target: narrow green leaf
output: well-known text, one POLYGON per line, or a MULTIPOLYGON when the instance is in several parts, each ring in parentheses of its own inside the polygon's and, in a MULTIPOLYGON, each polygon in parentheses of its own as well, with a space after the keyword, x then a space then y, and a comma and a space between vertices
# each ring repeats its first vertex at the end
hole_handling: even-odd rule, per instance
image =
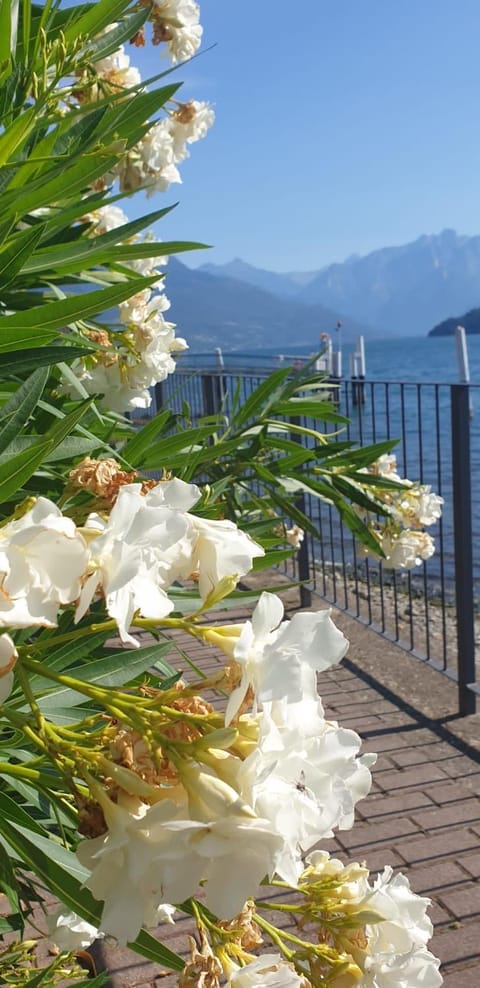
POLYGON ((32 254, 36 245, 40 241, 44 227, 40 224, 19 233, 7 243, 7 246, 0 250, 0 284, 3 290, 12 282, 16 274, 21 270, 29 256, 32 254))
POLYGON ((381 456, 390 453, 398 444, 398 439, 393 439, 366 446, 338 455, 328 456, 328 466, 345 466, 350 469, 354 464, 357 469, 371 464, 381 456))
POLYGON ((0 844, 0 889, 6 896, 13 913, 21 913, 18 884, 16 880, 11 860, 4 847, 0 844))
POLYGON ((131 260, 167 255, 205 248, 204 244, 193 242, 163 242, 149 241, 124 245, 119 243, 117 238, 117 245, 112 243, 106 246, 98 245, 99 238, 86 238, 70 246, 62 244, 52 248, 39 249, 23 266, 22 276, 51 272, 51 276, 56 279, 61 275, 78 272, 79 268, 91 269, 96 266, 111 263, 123 264, 131 260))
MULTIPOLYGON (((161 645, 148 646, 138 650, 124 649, 109 656, 86 664, 72 671, 71 675, 75 675, 78 680, 92 685, 107 688, 115 688, 131 681, 148 670, 155 662, 156 668, 161 659, 164 675, 171 675, 175 673, 174 669, 162 659, 171 649, 171 642, 161 645)), ((73 689, 59 685, 39 700, 39 705, 43 712, 47 713, 51 709, 55 710, 57 705, 72 706, 85 702, 85 695, 73 689)))
POLYGON ((20 312, 10 316, 3 316, 0 320, 0 352, 10 350, 15 347, 23 349, 29 346, 40 346, 45 342, 51 341, 58 335, 56 331, 78 320, 82 320, 99 313, 149 287, 157 279, 153 278, 135 278, 118 285, 85 294, 79 294, 31 308, 26 312, 20 312))
MULTIPOLYGON (((146 214, 135 220, 129 222, 96 238, 97 245, 101 240, 102 246, 123 242, 139 233, 143 230, 157 222, 175 209, 177 205, 177 202, 169 206, 146 214)), ((159 256, 163 253, 164 244, 161 242, 157 242, 159 256)))
POLYGON ((17 803, 4 792, 0 791, 0 819, 6 819, 19 826, 30 829, 36 835, 42 835, 47 832, 17 803))
POLYGON ((147 7, 140 11, 126 16, 113 28, 92 40, 93 35, 89 32, 89 37, 84 51, 79 53, 79 61, 88 56, 88 61, 98 61, 117 51, 122 44, 135 36, 145 22, 149 14, 149 8, 147 7))
POLYGON ((50 442, 41 442, 33 448, 29 448, 13 457, 6 463, 0 465, 0 503, 7 501, 22 488, 24 484, 32 475, 43 460, 45 456, 52 448, 53 444, 50 442))
POLYGON ((14 438, 19 434, 36 407, 46 385, 49 375, 49 367, 37 369, 18 389, 0 410, 0 452, 6 449, 14 438))
POLYGON ((69 22, 64 28, 65 40, 70 44, 75 41, 79 36, 94 37, 124 14, 126 6, 125 0, 97 0, 96 3, 74 7, 69 22))
POLYGON ((254 390, 244 403, 241 409, 238 412, 233 427, 235 431, 257 415, 267 401, 273 400, 279 389, 291 372, 289 366, 278 370, 273 373, 254 390))
POLYGON ((73 360, 93 352, 92 348, 71 346, 67 347, 57 346, 44 346, 33 351, 25 350, 0 352, 0 372, 1 376, 18 375, 25 371, 48 365, 49 366, 62 362, 73 360))
MULTIPOLYGON (((37 108, 33 106, 23 112, 17 118, 0 136, 0 167, 8 162, 12 156, 19 148, 34 128, 36 124, 37 112, 37 108)), ((3 8, 3 0, 0 7, 3 8)))
POLYGON ((269 414, 274 415, 283 415, 291 418, 300 417, 312 418, 317 422, 321 421, 342 424, 349 424, 349 419, 337 412, 333 404, 319 399, 297 398, 291 398, 287 401, 280 401, 273 403, 270 407, 269 414))
POLYGON ((89 397, 81 403, 68 414, 61 417, 49 428, 44 437, 45 441, 50 441, 52 445, 52 449, 57 447, 67 438, 84 416, 95 400, 93 397, 89 397))
POLYGON ((170 411, 166 410, 155 416, 130 439, 127 442, 122 449, 122 457, 133 466, 142 466, 142 455, 148 450, 154 440, 164 431, 169 428, 170 424, 175 422, 175 417, 170 411))

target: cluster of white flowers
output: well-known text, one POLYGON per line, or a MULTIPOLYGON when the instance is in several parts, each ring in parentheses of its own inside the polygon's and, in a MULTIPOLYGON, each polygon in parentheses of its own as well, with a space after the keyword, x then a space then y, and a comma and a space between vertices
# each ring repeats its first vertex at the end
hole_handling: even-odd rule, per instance
MULTIPOLYGON (((411 569, 432 556, 435 550, 434 540, 423 528, 433 524, 441 517, 443 498, 434 493, 430 486, 399 477, 395 456, 386 454, 362 472, 370 473, 402 485, 397 489, 376 489, 376 496, 388 507, 388 517, 386 521, 372 520, 370 516, 366 518, 384 553, 383 566, 395 569, 411 569)), ((371 549, 362 546, 362 552, 366 555, 374 555, 371 549)))
POLYGON ((114 173, 122 192, 131 193, 145 188, 149 197, 159 192, 165 192, 172 183, 181 183, 182 180, 177 165, 190 156, 187 146, 205 137, 215 119, 214 109, 207 103, 193 100, 185 104, 180 104, 166 117, 152 125, 143 139, 121 159, 114 173))
MULTIPOLYGON (((152 400, 151 389, 175 371, 176 363, 173 355, 188 348, 184 338, 175 336, 175 324, 166 320, 163 314, 170 308, 170 301, 160 289, 164 282, 159 267, 166 265, 168 257, 158 257, 136 260, 127 265, 138 275, 159 278, 152 287, 145 289, 118 305, 119 319, 123 328, 117 331, 94 330, 88 335, 104 348, 87 357, 73 361, 71 367, 77 381, 87 394, 103 396, 99 402, 102 407, 119 412, 150 407, 152 400)), ((90 222, 96 235, 122 227, 128 220, 122 210, 114 206, 106 206, 86 215, 84 219, 90 222)), ((79 397, 75 385, 70 377, 63 380, 62 390, 72 397, 79 397)))
POLYGON ((257 988, 261 986, 265 988, 307 988, 308 983, 305 978, 297 973, 294 967, 283 959, 280 954, 267 953, 257 958, 243 967, 232 965, 233 969, 227 982, 228 988, 257 988))
POLYGON ((201 42, 203 30, 199 22, 200 12, 199 5, 193 0, 153 0, 153 7, 149 17, 153 24, 153 44, 166 43, 171 60, 174 64, 192 57, 198 49, 201 42))
POLYGON ((141 484, 126 485, 120 489, 117 500, 107 520, 96 514, 90 515, 83 530, 88 542, 89 555, 88 568, 90 573, 83 586, 77 611, 77 620, 85 613, 97 589, 102 589, 109 615, 116 620, 122 640, 138 645, 128 632, 134 613, 138 611, 143 617, 160 620, 170 613, 174 606, 166 592, 174 581, 196 575, 201 596, 204 600, 225 577, 245 575, 251 568, 253 558, 264 555, 264 550, 231 522, 200 519, 188 511, 200 498, 200 489, 177 479, 160 483, 143 496, 141 484))
MULTIPOLYGON (((125 53, 125 49, 123 45, 113 53, 94 63, 96 73, 100 81, 88 89, 88 100, 97 99, 107 91, 127 90, 140 84, 142 80, 139 70, 134 66, 130 64, 130 57, 125 53)), ((111 30, 118 25, 112 23, 107 30, 111 30)))
MULTIPOLYGON (((201 596, 205 599, 225 577, 241 577, 251 569, 253 558, 264 555, 264 550, 229 521, 204 520, 188 511, 199 499, 201 492, 197 487, 179 480, 160 482, 143 496, 141 483, 121 486, 116 503, 107 519, 97 514, 91 514, 82 530, 49 499, 41 497, 19 517, 0 527, 0 625, 11 628, 55 627, 60 607, 78 602, 77 620, 86 613, 96 591, 101 589, 110 616, 116 620, 123 640, 138 645, 128 631, 134 613, 138 612, 145 618, 161 619, 174 608, 166 592, 175 580, 196 575, 201 596)), ((3 635, 2 648, 9 636, 3 635)))
POLYGON ((358 971, 352 982, 360 988, 412 988, 417 985, 423 988, 439 988, 443 981, 439 971, 439 960, 428 951, 426 946, 433 933, 432 924, 426 913, 431 901, 412 892, 407 878, 402 874, 393 875, 392 867, 387 865, 372 885, 369 881, 368 869, 354 862, 346 866, 326 852, 317 850, 307 858, 307 869, 301 877, 299 885, 303 892, 321 900, 322 892, 322 880, 326 880, 327 897, 330 901, 330 930, 333 937, 336 923, 341 937, 343 950, 351 955, 351 959, 358 971), (341 919, 348 915, 348 927, 342 926, 341 919), (358 914, 358 926, 354 921, 358 914))
MULTIPOLYGON (((105 902, 100 929, 124 941, 134 937, 145 920, 161 903, 179 902, 195 894, 200 881, 205 882, 205 902, 223 920, 235 917, 266 875, 277 874, 294 883, 303 870, 302 853, 322 837, 330 836, 334 827, 352 827, 354 803, 365 796, 370 786, 369 758, 357 758, 361 741, 355 733, 325 720, 316 688, 316 672, 329 667, 345 654, 347 641, 332 623, 329 611, 299 615, 277 627, 284 613, 281 601, 272 594, 264 594, 232 651, 243 683, 233 691, 225 726, 236 716, 240 736, 244 728, 255 743, 247 756, 205 745, 189 758, 175 760, 176 779, 164 782, 150 797, 131 780, 124 781, 131 791, 121 793, 115 804, 102 790, 95 794, 105 817, 107 831, 78 845, 79 861, 92 872, 86 883, 96 897, 105 902), (247 690, 257 714, 238 717, 240 703, 244 706, 247 690), (230 881, 224 880, 227 865, 230 881)), ((137 558, 134 577, 146 608, 148 573, 160 564, 152 552, 160 525, 165 529, 163 504, 144 508, 152 517, 138 515, 131 526, 149 534, 148 571, 137 558)), ((186 550, 191 560, 198 554, 202 574, 202 540, 213 568, 203 567, 206 593, 225 565, 224 549, 215 557, 209 537, 211 522, 195 519, 199 541, 193 554, 189 543, 186 550)), ((171 565, 172 547, 177 557, 185 543, 185 516, 179 515, 171 532, 172 544, 162 549, 167 570, 171 565)), ((230 529, 233 552, 245 557, 241 534, 230 529)), ((121 489, 127 495, 119 513, 131 523, 131 492, 121 489)), ((116 524, 114 538, 129 549, 129 533, 116 524)), ((109 535, 103 544, 111 561, 117 555, 109 535)), ((108 609, 113 613, 106 576, 101 575, 108 609)), ((96 574, 87 592, 91 592, 103 568, 99 550, 96 574)), ((138 603, 118 596, 126 612, 138 603)), ((126 571, 134 571, 127 555, 123 561, 126 571)), ((164 506, 174 488, 166 484, 164 506)), ((216 522, 218 536, 227 522, 216 522)), ((231 672, 232 687, 235 679, 235 667, 231 672)), ((152 600, 151 611, 159 601, 152 600)))

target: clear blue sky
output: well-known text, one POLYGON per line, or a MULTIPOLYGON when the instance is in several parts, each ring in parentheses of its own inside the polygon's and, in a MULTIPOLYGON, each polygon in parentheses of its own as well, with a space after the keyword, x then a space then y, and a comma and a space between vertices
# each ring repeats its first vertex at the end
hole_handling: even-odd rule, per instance
MULTIPOLYGON (((191 160, 182 166, 183 184, 150 201, 151 208, 180 198, 180 207, 156 229, 163 238, 200 239, 214 245, 208 256, 188 256, 188 263, 223 262, 235 256, 274 270, 307 270, 379 247, 406 242, 448 226, 467 234, 480 233, 480 60, 478 54, 480 31, 480 3, 474 0, 308 0, 296 4, 279 0, 202 0, 201 7, 205 46, 217 44, 177 75, 187 81, 184 96, 214 102, 218 120, 206 140, 193 146, 191 160)), ((132 60, 141 66, 143 75, 159 65, 159 51, 131 49, 132 60)))

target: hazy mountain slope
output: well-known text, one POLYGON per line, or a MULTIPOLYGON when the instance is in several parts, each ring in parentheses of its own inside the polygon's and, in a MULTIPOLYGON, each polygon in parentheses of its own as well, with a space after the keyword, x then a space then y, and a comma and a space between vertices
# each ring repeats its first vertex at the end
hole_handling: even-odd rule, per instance
POLYGON ((457 326, 462 326, 465 328, 467 335, 480 335, 480 308, 476 308, 458 317, 452 317, 443 321, 430 330, 428 336, 446 336, 453 335, 457 326))
POLYGON ((247 283, 281 297, 292 297, 298 294, 302 287, 287 275, 281 274, 258 268, 245 262, 238 257, 230 262, 220 265, 209 263, 202 264, 198 270, 222 278, 232 278, 247 283))
MULTIPOLYGON (((186 337, 189 344, 197 349, 207 350, 219 345, 226 349, 241 349, 245 351, 253 349, 278 347, 279 352, 294 353, 297 346, 308 345, 316 349, 321 332, 334 330, 341 315, 320 305, 308 306, 294 300, 282 299, 263 290, 234 279, 217 277, 198 269, 191 269, 172 257, 166 270, 166 291, 173 304, 169 314, 178 327, 177 333, 186 337)), ((359 333, 372 334, 372 329, 353 319, 344 319, 344 338, 355 338, 359 333)))
POLYGON ((337 308, 360 319, 384 328, 388 332, 404 335, 426 333, 431 325, 454 310, 464 311, 480 302, 480 236, 471 237, 459 236, 452 230, 444 230, 440 235, 423 236, 414 242, 400 247, 387 248, 375 251, 364 257, 352 257, 342 264, 333 264, 324 269, 297 296, 298 300, 311 304, 320 302, 328 307, 337 308))

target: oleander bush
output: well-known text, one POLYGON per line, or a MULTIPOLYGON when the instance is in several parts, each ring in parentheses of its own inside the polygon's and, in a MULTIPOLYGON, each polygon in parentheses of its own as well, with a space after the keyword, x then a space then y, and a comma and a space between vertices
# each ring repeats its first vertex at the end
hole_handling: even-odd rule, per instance
POLYGON ((165 407, 140 429, 132 412, 150 409, 152 388, 175 371, 176 356, 187 345, 168 318, 168 256, 201 244, 157 241, 150 231, 172 207, 165 197, 193 143, 205 137, 214 120, 214 108, 201 101, 181 102, 178 66, 197 51, 203 35, 195 0, 103 0, 74 6, 52 1, 2 0, 0 7, 0 799, 0 887, 9 906, 0 920, 0 983, 5 985, 102 984, 102 975, 87 980, 78 959, 97 936, 125 945, 178 974, 178 985, 373 988, 439 986, 438 963, 426 946, 432 931, 425 900, 411 893, 406 879, 386 868, 374 883, 360 863, 343 864, 316 847, 335 830, 353 827, 355 804, 369 792, 372 761, 355 733, 325 719, 316 675, 342 659, 348 644, 325 609, 284 620, 282 601, 269 591, 258 594, 250 622, 228 623, 228 610, 254 597, 236 585, 254 568, 268 567, 296 552, 305 528, 319 536, 297 500, 304 489, 334 505, 369 554, 406 568, 431 554, 434 545, 423 529, 439 516, 440 500, 427 488, 398 477, 390 442, 357 449, 341 435, 345 421, 328 399, 331 390, 309 364, 298 374, 278 370, 243 403, 233 395, 233 412, 193 422, 165 407), (24 929, 47 889, 59 899, 59 909, 47 918, 53 961, 41 971, 24 929), (180 647, 172 662, 170 629, 217 647, 226 659, 217 674, 207 679, 180 647), (187 962, 165 945, 157 930, 183 912, 192 917, 198 930, 187 962), (144 80, 130 58, 145 44, 158 45, 160 53, 156 78, 144 80), (146 195, 157 208, 129 221, 128 199, 146 195), (324 420, 337 426, 327 437, 317 427, 324 420))

